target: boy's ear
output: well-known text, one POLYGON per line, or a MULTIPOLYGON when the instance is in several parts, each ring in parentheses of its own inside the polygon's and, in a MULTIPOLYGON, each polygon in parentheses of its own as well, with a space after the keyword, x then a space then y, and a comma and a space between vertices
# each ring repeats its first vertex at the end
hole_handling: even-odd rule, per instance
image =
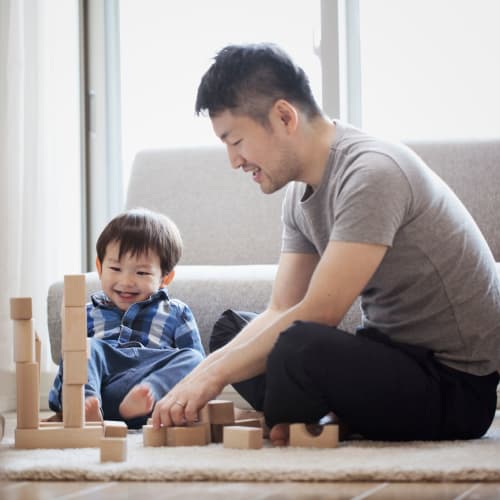
POLYGON ((162 287, 164 287, 171 283, 174 278, 175 274, 175 270, 171 270, 168 274, 163 277, 162 283, 162 287))
POLYGON ((102 271, 102 265, 98 257, 96 257, 96 263, 95 261, 97 271, 100 278, 102 271))

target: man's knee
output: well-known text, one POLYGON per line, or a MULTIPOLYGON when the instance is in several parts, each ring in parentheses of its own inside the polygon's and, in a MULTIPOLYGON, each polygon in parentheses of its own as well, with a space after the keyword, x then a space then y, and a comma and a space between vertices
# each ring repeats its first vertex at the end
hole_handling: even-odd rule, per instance
POLYGON ((236 311, 229 309, 224 311, 217 321, 215 322, 209 341, 209 351, 212 352, 219 349, 231 341, 257 314, 257 313, 236 311))

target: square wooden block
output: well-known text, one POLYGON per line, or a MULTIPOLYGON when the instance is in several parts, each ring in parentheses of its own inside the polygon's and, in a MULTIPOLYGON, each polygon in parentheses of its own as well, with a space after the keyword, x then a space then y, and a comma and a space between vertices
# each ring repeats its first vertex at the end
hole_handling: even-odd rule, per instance
POLYGON ((225 448, 248 449, 258 449, 262 448, 263 440, 263 433, 261 428, 242 426, 225 426, 223 430, 223 445, 225 448))
POLYGON ((147 424, 142 427, 143 435, 143 444, 145 447, 149 447, 167 446, 167 427, 161 427, 155 430, 151 424, 147 424))
POLYGON ((74 275, 64 275, 64 305, 67 307, 73 307, 84 306, 86 303, 86 295, 85 274, 76 274, 74 275))
POLYGON ((14 361, 17 363, 32 362, 36 362, 36 346, 34 326, 33 319, 29 319, 25 320, 14 320, 14 361))
POLYGON ((31 297, 16 297, 10 299, 10 316, 12 320, 28 320, 32 318, 32 301, 31 297))
POLYGON ((339 434, 339 429, 338 425, 330 425, 320 426, 318 434, 314 434, 309 431, 304 423, 296 423, 290 425, 290 437, 289 442, 290 446, 302 447, 325 448, 333 448, 338 446, 339 434))
POLYGON ((226 425, 234 423, 234 405, 232 401, 222 400, 210 400, 205 407, 200 410, 200 421, 212 424, 219 424, 226 425))
POLYGON ((107 437, 126 437, 128 432, 128 428, 125 422, 119 421, 115 421, 105 420, 104 423, 104 435, 107 439, 107 437))
POLYGON ((121 462, 126 461, 127 457, 127 438, 111 437, 105 437, 100 440, 100 456, 101 462, 121 462))
POLYGON ((192 425, 194 426, 172 427, 167 427, 167 446, 203 446, 207 444, 206 435, 206 429, 204 425, 192 425))

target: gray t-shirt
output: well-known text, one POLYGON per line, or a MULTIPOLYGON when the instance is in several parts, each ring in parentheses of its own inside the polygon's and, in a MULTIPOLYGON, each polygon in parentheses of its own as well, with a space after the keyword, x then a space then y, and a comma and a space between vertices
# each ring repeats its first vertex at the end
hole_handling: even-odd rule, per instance
POLYGON ((321 183, 313 193, 304 183, 293 182, 288 187, 283 207, 283 252, 315 253, 322 255, 330 240, 382 244, 389 247, 381 264, 361 294, 362 326, 377 328, 397 342, 428 347, 439 361, 456 369, 476 375, 486 375, 499 368, 500 348, 500 285, 492 253, 472 217, 450 188, 409 148, 376 139, 348 125, 336 121, 336 135, 321 183))

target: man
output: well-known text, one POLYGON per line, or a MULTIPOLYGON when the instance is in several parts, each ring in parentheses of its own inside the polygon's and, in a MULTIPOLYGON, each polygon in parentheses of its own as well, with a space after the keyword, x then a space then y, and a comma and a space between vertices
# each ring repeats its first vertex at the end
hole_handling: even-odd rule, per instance
POLYGON ((286 444, 288 422, 315 422, 331 411, 366 438, 394 440, 479 438, 488 430, 495 413, 500 345, 500 286, 491 252, 471 216, 449 188, 408 148, 376 139, 342 122, 329 120, 316 105, 306 76, 278 46, 263 44, 224 47, 200 82, 195 111, 208 111, 215 132, 226 146, 232 166, 246 171, 267 195, 288 186, 283 208, 283 248, 269 306, 229 342, 209 356, 154 407, 153 425, 177 425, 197 419, 197 411, 228 384, 260 386, 262 405, 273 444, 286 444), (335 328, 360 294, 364 321, 355 336, 335 328))

